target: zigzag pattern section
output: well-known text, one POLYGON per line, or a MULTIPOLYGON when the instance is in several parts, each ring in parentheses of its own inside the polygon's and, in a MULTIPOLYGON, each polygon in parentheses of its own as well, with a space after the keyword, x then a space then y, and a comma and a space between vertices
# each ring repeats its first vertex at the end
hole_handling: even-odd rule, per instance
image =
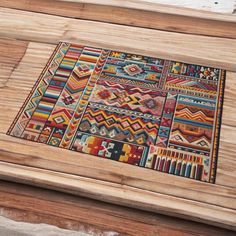
POLYGON ((209 156, 211 148, 211 144, 213 127, 215 110, 216 105, 214 101, 208 100, 204 98, 197 98, 183 95, 179 95, 176 108, 174 121, 171 132, 169 141, 169 145, 170 145, 179 149, 187 150, 195 152, 209 156))
POLYGON ((81 131, 100 136, 110 138, 114 138, 118 140, 125 141, 131 143, 135 143, 141 145, 149 145, 154 144, 157 135, 159 124, 159 119, 153 118, 155 117, 146 118, 142 113, 140 114, 133 112, 128 115, 126 109, 115 109, 111 107, 104 106, 92 103, 89 103, 79 126, 79 131, 81 131))
MULTIPOLYGON (((41 75, 9 129, 8 134, 16 137, 34 141, 78 152, 78 158, 81 158, 79 153, 90 154, 82 157, 90 159, 89 155, 130 164, 148 169, 195 180, 214 183, 216 174, 217 155, 218 151, 225 75, 225 71, 217 68, 190 64, 123 52, 60 42, 41 75)), ((140 173, 144 170, 136 168, 140 173)), ((106 168, 106 160, 103 167, 106 168)))

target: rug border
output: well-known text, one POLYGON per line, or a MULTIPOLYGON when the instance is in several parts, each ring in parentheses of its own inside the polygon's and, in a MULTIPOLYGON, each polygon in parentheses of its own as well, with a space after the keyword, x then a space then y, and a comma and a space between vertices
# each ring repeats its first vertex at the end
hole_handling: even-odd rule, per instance
POLYGON ((217 131, 217 134, 215 138, 215 143, 216 147, 214 151, 214 158, 213 156, 214 161, 214 170, 211 166, 211 170, 213 169, 213 174, 212 183, 210 179, 210 183, 216 184, 216 180, 218 165, 219 153, 220 145, 220 141, 221 131, 223 112, 224 106, 224 100, 226 81, 226 75, 227 71, 222 69, 221 70, 221 77, 220 81, 221 83, 220 87, 221 85, 219 92, 220 90, 221 95, 219 98, 219 105, 218 103, 219 108, 217 116, 217 121, 215 127, 217 131))

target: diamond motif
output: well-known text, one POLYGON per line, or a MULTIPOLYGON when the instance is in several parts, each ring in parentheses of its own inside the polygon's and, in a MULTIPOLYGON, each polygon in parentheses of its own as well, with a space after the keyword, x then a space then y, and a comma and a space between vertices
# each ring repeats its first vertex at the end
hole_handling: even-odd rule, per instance
POLYGON ((130 126, 129 122, 125 121, 120 124, 125 128, 129 126, 130 126))
POLYGON ((108 99, 111 95, 110 91, 105 89, 101 91, 99 91, 97 95, 102 99, 108 99))
POLYGON ((74 103, 75 101, 72 96, 68 96, 62 99, 65 104, 65 105, 69 105, 74 103))
POLYGON ((109 118, 106 122, 110 125, 114 124, 116 122, 113 118, 109 118))
POLYGON ((103 121, 104 119, 104 117, 103 116, 99 114, 100 115, 95 116, 95 119, 99 122, 103 121))
POLYGON ((65 122, 65 119, 61 116, 59 116, 52 119, 58 124, 62 124, 61 123, 65 122))
POLYGON ((89 75, 90 73, 90 67, 89 66, 85 64, 80 64, 82 65, 79 65, 75 71, 76 73, 79 77, 83 77, 89 75))
POLYGON ((140 74, 143 72, 143 69, 141 68, 136 64, 132 64, 128 65, 125 65, 127 66, 123 67, 124 70, 128 75, 133 76, 140 74))
POLYGON ((143 102, 146 107, 150 109, 154 109, 158 107, 158 106, 157 102, 153 99, 145 99, 147 100, 143 100, 145 101, 143 102))
POLYGON ((141 127, 139 123, 134 123, 132 126, 135 131, 139 130, 141 127))

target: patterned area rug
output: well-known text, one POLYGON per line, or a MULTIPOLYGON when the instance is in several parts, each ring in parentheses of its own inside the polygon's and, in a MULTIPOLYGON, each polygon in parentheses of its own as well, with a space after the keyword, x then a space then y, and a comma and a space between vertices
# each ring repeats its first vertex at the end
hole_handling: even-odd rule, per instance
POLYGON ((225 71, 200 65, 195 65, 110 50, 89 47, 60 42, 43 72, 25 102, 10 128, 8 134, 17 137, 97 156, 188 178, 214 183, 215 179, 224 87, 225 71))

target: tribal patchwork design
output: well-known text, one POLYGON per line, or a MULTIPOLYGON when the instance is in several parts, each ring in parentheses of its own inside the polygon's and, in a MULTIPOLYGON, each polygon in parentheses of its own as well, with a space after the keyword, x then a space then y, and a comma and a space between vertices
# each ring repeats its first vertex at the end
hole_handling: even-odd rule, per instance
POLYGON ((166 173, 202 181, 214 183, 215 179, 221 120, 225 74, 224 70, 202 66, 109 50, 89 47, 66 43, 60 43, 55 50, 48 63, 9 129, 8 134, 17 137, 71 150, 147 168, 166 173))

